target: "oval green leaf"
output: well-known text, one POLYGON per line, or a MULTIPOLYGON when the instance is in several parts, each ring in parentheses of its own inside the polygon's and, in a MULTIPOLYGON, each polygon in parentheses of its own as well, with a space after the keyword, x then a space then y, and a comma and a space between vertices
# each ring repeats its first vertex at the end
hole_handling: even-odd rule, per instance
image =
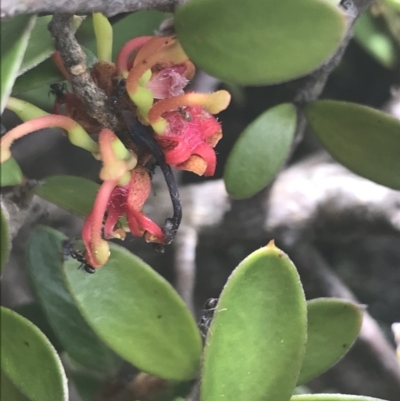
POLYGON ((400 121, 378 110, 352 103, 327 100, 322 100, 307 104, 306 117, 314 132, 325 148, 336 160, 355 173, 379 184, 395 189, 400 190, 400 121))
POLYGON ((337 48, 344 34, 346 26, 345 15, 335 6, 324 0, 289 0, 285 1, 261 0, 191 0, 178 9, 175 16, 175 26, 179 40, 192 61, 210 74, 225 81, 245 85, 271 84, 290 80, 309 73, 323 63, 337 48))
POLYGON ((88 325, 83 318, 67 288, 61 268, 63 260, 62 242, 68 238, 56 230, 42 226, 34 230, 30 238, 28 245, 27 259, 29 272, 37 297, 43 308, 50 324, 64 348, 75 361, 92 370, 107 373, 115 373, 121 364, 120 358, 103 343, 88 325))
POLYGON ((355 26, 354 32, 354 36, 357 42, 373 57, 384 66, 388 68, 393 68, 396 64, 398 60, 397 51, 397 47, 394 41, 384 27, 380 23, 377 18, 372 16, 371 13, 367 12, 362 15, 358 20, 355 26))
POLYGON ((292 143, 296 127, 296 108, 291 104, 286 103, 277 106, 266 111, 248 126, 237 140, 229 156, 225 167, 224 176, 225 185, 228 193, 234 198, 241 199, 251 197, 262 189, 271 181, 281 168, 290 150, 292 143))
POLYGON ((14 82, 18 74, 27 46, 31 32, 35 24, 36 16, 24 15, 20 15, 6 21, 2 21, 1 28, 1 86, 0 109, 0 114, 2 114, 7 100, 11 93, 14 82))
POLYGON ((7 220, 6 215, 7 212, 3 210, 2 204, 1 202, 0 215, 0 273, 8 260, 10 252, 11 246, 11 238, 10 234, 7 220))
POLYGON ((36 301, 29 303, 25 303, 12 309, 18 314, 27 319, 36 326, 37 326, 53 345, 57 352, 59 354, 64 351, 64 348, 55 334, 53 329, 50 324, 46 315, 40 303, 36 301))
POLYGON ((356 304, 345 300, 330 298, 313 299, 307 302, 308 318, 308 334, 306 351, 297 384, 300 385, 305 383, 324 372, 336 363, 349 349, 357 337, 361 328, 363 313, 362 309, 356 304))
POLYGON ((195 376, 199 368, 202 345, 200 336, 196 323, 182 300, 169 283, 141 260, 120 246, 111 244, 111 255, 107 264, 92 275, 77 269, 78 262, 70 260, 65 265, 65 275, 72 294, 85 318, 102 340, 108 344, 114 351, 141 370, 161 378, 180 381, 191 379, 195 376))
POLYGON ((289 401, 386 401, 384 400, 372 397, 364 396, 353 395, 341 394, 328 394, 325 393, 321 394, 309 394, 293 396, 289 401))
POLYGON ((36 187, 34 191, 37 195, 78 216, 83 218, 88 215, 93 205, 99 186, 99 185, 94 182, 84 178, 72 176, 51 176, 46 179, 42 185, 36 187))
POLYGON ((19 184, 23 181, 23 174, 18 164, 15 159, 11 157, 10 159, 9 159, 0 166, 0 182, 1 186, 11 186, 19 184))
POLYGON ((26 319, 14 312, 1 306, 1 326, 2 342, 1 363, 2 369, 7 376, 19 390, 33 401, 64 401, 68 400, 68 395, 67 380, 60 359, 51 344, 39 329, 26 319))
POLYGON ((255 251, 242 262, 231 275, 221 294, 208 335, 205 348, 201 388, 201 401, 213 401, 222 399, 240 401, 263 401, 267 400, 287 401, 293 393, 304 355, 306 340, 306 305, 304 294, 296 268, 287 256, 271 242, 268 246, 255 251))

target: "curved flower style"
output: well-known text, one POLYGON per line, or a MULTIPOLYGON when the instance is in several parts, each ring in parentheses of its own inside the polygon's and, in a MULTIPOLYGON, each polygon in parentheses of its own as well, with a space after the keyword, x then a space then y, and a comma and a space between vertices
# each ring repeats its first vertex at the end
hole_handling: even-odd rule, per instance
MULTIPOLYGON (((178 189, 170 166, 208 176, 214 175, 216 165, 216 156, 214 148, 222 136, 221 126, 213 115, 226 108, 230 100, 229 92, 223 91, 207 94, 200 94, 183 90, 194 75, 195 69, 175 37, 156 37, 146 36, 133 39, 122 48, 115 64, 103 60, 95 64, 91 71, 93 80, 113 101, 115 114, 119 119, 118 136, 89 114, 83 101, 72 91, 67 91, 65 85, 52 84, 52 92, 56 97, 53 116, 27 103, 11 98, 7 106, 25 120, 32 120, 8 132, 0 141, 3 154, 2 162, 10 156, 9 148, 14 140, 37 129, 52 126, 59 126, 67 130, 70 141, 88 150, 103 163, 99 176, 102 182, 93 206, 83 225, 82 236, 86 249, 82 258, 92 270, 103 266, 108 260, 110 251, 107 240, 111 238, 124 239, 126 230, 138 237, 144 237, 146 241, 164 245, 169 244, 176 234, 182 215, 178 189), (169 189, 174 210, 174 216, 166 220, 162 229, 143 213, 142 209, 151 191, 151 176, 145 165, 151 156, 155 157, 163 172, 169 189), (122 217, 126 218, 127 227, 120 225, 122 217), (92 139, 93 134, 98 136, 97 142, 92 139)), ((60 55, 56 52, 52 58, 69 82, 69 75, 63 65, 60 55)))
POLYGON ((101 186, 93 208, 89 215, 85 220, 82 232, 82 237, 86 247, 85 259, 92 267, 97 268, 103 266, 107 260, 109 251, 108 244, 103 238, 107 239, 114 238, 125 239, 125 231, 118 227, 118 221, 120 217, 126 216, 129 229, 133 236, 141 237, 144 236, 147 242, 164 244, 164 235, 160 227, 151 220, 142 212, 142 208, 150 193, 151 185, 149 174, 147 170, 141 166, 137 166, 131 173, 129 183, 125 185, 118 185, 116 180, 105 181, 101 186))

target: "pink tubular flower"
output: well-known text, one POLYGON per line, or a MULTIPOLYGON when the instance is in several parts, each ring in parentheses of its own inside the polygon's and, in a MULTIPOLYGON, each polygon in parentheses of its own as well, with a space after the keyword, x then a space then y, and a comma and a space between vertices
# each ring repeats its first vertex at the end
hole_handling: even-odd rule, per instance
POLYGON ((126 215, 128 225, 132 235, 139 237, 145 235, 146 242, 151 242, 164 243, 164 235, 160 227, 147 217, 142 211, 143 206, 149 195, 151 190, 151 186, 150 177, 147 169, 141 166, 137 166, 131 173, 130 181, 127 185, 115 187, 109 199, 107 207, 107 216, 104 226, 104 237, 109 238, 116 237, 114 230, 119 218, 126 215))
POLYGON ((137 166, 129 173, 128 172, 132 167, 132 160, 125 161, 119 158, 115 152, 115 147, 118 143, 118 139, 111 130, 105 129, 100 132, 99 142, 103 166, 100 172, 100 177, 104 180, 96 197, 93 208, 87 217, 83 225, 82 236, 86 249, 85 258, 88 264, 94 268, 99 268, 105 264, 109 256, 109 245, 105 239, 112 238, 124 238, 125 234, 123 230, 116 228, 117 223, 119 218, 125 215, 132 235, 140 237, 144 235, 147 241, 163 243, 164 237, 162 230, 153 222, 142 213, 142 208, 149 195, 151 189, 150 176, 145 167, 137 166), (127 172, 129 176, 129 183, 125 185, 127 172))
POLYGON ((149 195, 151 188, 149 173, 144 167, 138 166, 131 173, 131 177, 129 183, 125 185, 117 185, 117 182, 112 180, 104 182, 101 186, 92 210, 85 220, 82 232, 82 238, 85 244, 86 250, 85 257, 88 264, 95 268, 103 266, 107 260, 109 255, 109 248, 106 239, 115 238, 123 239, 126 236, 124 230, 117 227, 119 217, 126 216, 128 226, 133 236, 141 237, 144 236, 147 242, 164 243, 164 235, 160 227, 150 219, 142 212, 142 208, 149 195))
POLYGON ((224 90, 209 94, 184 93, 183 89, 187 84, 194 73, 194 66, 189 60, 178 42, 172 37, 154 37, 150 39, 146 37, 142 39, 137 38, 122 49, 118 58, 120 72, 128 69, 126 87, 132 100, 138 107, 142 120, 147 120, 155 131, 155 138, 165 154, 166 162, 177 169, 192 171, 200 175, 213 176, 216 166, 216 156, 214 148, 222 136, 222 130, 218 121, 211 115, 217 113, 226 108, 230 101, 230 94, 224 90), (130 67, 127 61, 130 55, 129 49, 136 51, 130 67))

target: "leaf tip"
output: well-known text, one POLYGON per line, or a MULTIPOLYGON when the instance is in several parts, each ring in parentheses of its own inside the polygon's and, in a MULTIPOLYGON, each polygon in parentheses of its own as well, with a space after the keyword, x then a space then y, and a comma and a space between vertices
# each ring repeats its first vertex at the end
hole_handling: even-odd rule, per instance
POLYGON ((267 245, 266 248, 266 249, 270 250, 268 249, 276 249, 275 242, 274 238, 273 240, 272 238, 267 245))

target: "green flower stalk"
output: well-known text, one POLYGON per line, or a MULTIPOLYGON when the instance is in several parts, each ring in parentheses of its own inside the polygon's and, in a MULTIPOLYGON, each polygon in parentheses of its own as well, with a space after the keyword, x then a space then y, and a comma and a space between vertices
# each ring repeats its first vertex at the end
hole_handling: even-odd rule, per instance
POLYGON ((112 27, 107 18, 101 13, 93 13, 93 25, 96 38, 97 50, 97 55, 98 61, 101 61, 111 63, 112 61, 113 32, 112 27))
POLYGON ((28 134, 44 128, 61 128, 67 131, 70 142, 75 145, 89 151, 97 158, 99 157, 99 149, 98 145, 79 124, 70 118, 65 116, 49 114, 37 107, 27 102, 19 100, 11 97, 6 104, 6 108, 15 112, 22 120, 27 121, 16 127, 5 134, 0 140, 0 148, 1 152, 0 161, 2 163, 9 159, 11 155, 10 148, 14 141, 28 134))

